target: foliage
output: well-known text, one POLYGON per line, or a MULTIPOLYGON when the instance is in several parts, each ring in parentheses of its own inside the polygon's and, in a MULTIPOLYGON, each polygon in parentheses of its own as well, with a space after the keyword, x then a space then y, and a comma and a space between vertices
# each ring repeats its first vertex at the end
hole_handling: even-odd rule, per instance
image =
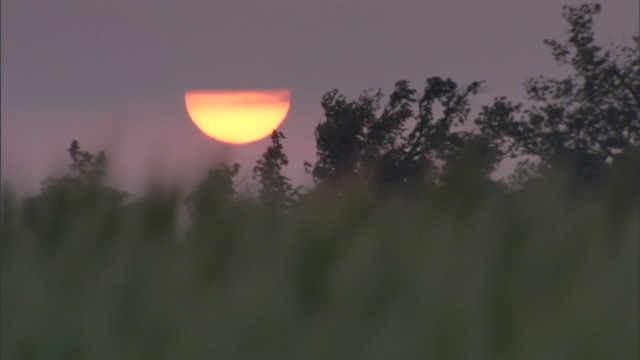
POLYGON ((137 236, 147 239, 151 239, 154 241, 171 241, 174 239, 179 226, 179 220, 178 216, 179 212, 178 205, 185 205, 179 190, 173 189, 168 190, 156 185, 150 186, 146 194, 127 205, 127 216, 135 221, 140 232, 137 236))
MULTIPOLYGON (((638 202, 603 191, 573 201, 564 196, 567 185, 549 180, 543 186, 497 196, 476 192, 466 199, 415 192, 416 202, 372 206, 361 203, 315 200, 276 218, 250 204, 242 211, 232 211, 221 201, 207 209, 216 231, 187 233, 173 231, 155 222, 163 241, 141 235, 149 230, 144 218, 127 211, 123 222, 112 223, 104 212, 88 223, 78 224, 78 215, 63 207, 60 241, 49 247, 39 246, 47 239, 34 236, 34 230, 23 221, 24 213, 3 192, 0 276, 1 355, 2 359, 27 358, 145 358, 162 359, 241 358, 319 359, 354 358, 437 358, 458 359, 481 358, 597 358, 638 359, 640 331, 640 263, 638 202)), ((150 193, 147 211, 164 210, 171 194, 150 193)))
POLYGON ((449 143, 439 149, 440 157, 444 162, 440 176, 440 180, 444 187, 461 190, 462 185, 472 187, 465 190, 472 191, 483 191, 490 188, 501 189, 500 182, 495 182, 489 177, 495 170, 503 155, 501 150, 486 136, 465 132, 459 132, 452 135, 449 143))
POLYGON ((42 183, 42 190, 37 196, 24 199, 24 205, 27 224, 35 229, 37 236, 54 241, 62 241, 56 235, 63 231, 62 227, 69 221, 62 217, 66 215, 75 217, 79 224, 90 223, 97 217, 109 217, 112 222, 117 221, 117 213, 122 211, 127 194, 104 184, 106 177, 108 160, 105 153, 101 152, 96 155, 81 150, 79 143, 74 139, 68 151, 71 161, 67 173, 58 177, 49 176, 42 183))
POLYGON ((539 158, 541 170, 565 166, 570 168, 579 183, 594 183, 615 160, 632 156, 634 161, 640 162, 637 150, 640 146, 640 62, 639 53, 640 36, 634 36, 632 45, 622 45, 607 51, 595 44, 593 29, 593 16, 600 12, 600 5, 583 5, 578 7, 564 6, 564 17, 570 26, 567 43, 560 43, 554 40, 545 40, 558 64, 568 64, 573 68, 574 74, 560 80, 541 77, 529 79, 525 84, 529 99, 537 104, 523 110, 522 104, 512 104, 506 97, 498 98, 492 106, 483 108, 483 112, 476 122, 483 132, 505 147, 510 156, 533 155, 539 158))
POLYGON ((118 192, 103 185, 106 178, 108 160, 106 154, 102 151, 95 155, 82 150, 77 140, 72 140, 71 147, 67 150, 71 159, 71 163, 66 174, 59 177, 48 176, 42 183, 42 190, 40 196, 46 196, 49 192, 62 191, 81 192, 91 188, 99 187, 103 190, 112 192, 114 197, 124 200, 127 194, 118 192))
POLYGON ((281 173, 282 167, 288 165, 288 159, 283 150, 283 146, 281 140, 285 138, 283 133, 275 130, 271 133, 271 144, 256 162, 256 166, 253 169, 253 178, 258 181, 260 185, 259 192, 259 199, 264 207, 276 209, 285 209, 290 207, 298 199, 300 192, 300 188, 294 188, 290 179, 281 173))
POLYGON ((374 93, 366 90, 357 100, 349 101, 337 89, 327 93, 321 98, 326 119, 315 128, 318 161, 313 165, 312 174, 317 183, 338 183, 358 179, 370 198, 389 192, 423 186, 426 181, 435 182, 437 151, 457 137, 451 131, 456 125, 464 125, 470 110, 469 96, 477 93, 481 83, 476 81, 465 87, 459 87, 452 79, 428 78, 422 95, 417 97, 417 91, 411 88, 408 81, 398 81, 385 106, 381 109, 383 95, 381 91, 374 93))
POLYGON ((206 222, 207 209, 216 207, 222 205, 227 205, 236 198, 237 194, 235 188, 234 179, 238 174, 240 169, 240 165, 236 163, 230 166, 226 163, 222 163, 217 166, 209 170, 205 179, 186 198, 184 202, 188 209, 189 215, 197 222, 206 222))

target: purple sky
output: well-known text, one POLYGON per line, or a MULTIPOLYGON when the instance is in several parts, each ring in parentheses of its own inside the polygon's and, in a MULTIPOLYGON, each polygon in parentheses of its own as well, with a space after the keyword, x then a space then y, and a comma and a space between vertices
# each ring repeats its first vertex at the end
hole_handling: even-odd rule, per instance
MULTIPOLYGON (((218 0, 214 1, 168 0, 2 0, 1 39, 2 106, 1 151, 2 181, 21 191, 36 192, 42 179, 67 165, 67 148, 73 138, 91 152, 106 150, 112 161, 112 181, 125 190, 139 192, 153 173, 168 182, 186 180, 188 187, 218 159, 241 162, 241 176, 250 169, 269 143, 268 139, 244 146, 228 146, 204 136, 191 122, 184 107, 184 91, 195 89, 248 89, 291 88, 292 108, 280 129, 288 138, 283 142, 291 163, 286 171, 298 184, 311 182, 303 172, 302 162, 315 160, 314 126, 322 119, 321 94, 336 87, 352 98, 368 88, 382 88, 387 95, 397 80, 408 79, 419 89, 430 76, 450 77, 461 84, 486 79, 486 90, 472 101, 476 108, 503 94, 519 101, 523 99, 522 83, 527 77, 539 75, 559 76, 568 69, 558 68, 542 42, 544 38, 564 39, 566 26, 561 16, 563 1, 551 0, 387 0, 312 0, 218 0)), ((638 0, 603 0, 603 12, 595 18, 598 41, 605 45, 629 39, 638 29, 638 0)))

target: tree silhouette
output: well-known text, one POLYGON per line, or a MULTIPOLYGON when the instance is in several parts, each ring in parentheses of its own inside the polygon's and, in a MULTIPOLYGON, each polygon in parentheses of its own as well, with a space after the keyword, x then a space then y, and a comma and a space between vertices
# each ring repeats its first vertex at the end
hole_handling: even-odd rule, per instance
POLYGON ((439 150, 439 157, 445 162, 440 172, 439 180, 442 185, 450 189, 458 190, 481 191, 489 189, 501 189, 500 184, 491 180, 490 176, 496 169, 503 155, 501 150, 487 136, 464 132, 452 134, 451 141, 439 150))
MULTIPOLYGON (((69 222, 65 217, 73 216, 78 226, 98 218, 109 219, 114 223, 124 208, 124 201, 129 194, 105 185, 108 161, 106 154, 102 151, 95 155, 82 150, 77 140, 73 140, 68 150, 71 161, 67 173, 59 177, 51 176, 46 178, 42 183, 42 190, 37 196, 28 198, 24 200, 25 219, 38 238, 47 240, 50 244, 59 241, 58 237, 66 230, 61 227, 69 222)), ((110 226, 108 230, 113 230, 116 226, 110 226)))
POLYGON ((105 153, 102 151, 95 155, 82 150, 77 140, 73 140, 68 150, 71 161, 68 172, 60 177, 51 176, 47 177, 42 183, 42 188, 38 198, 43 198, 55 193, 70 193, 82 195, 86 195, 88 191, 100 191, 103 196, 112 197, 114 201, 121 202, 129 195, 104 185, 107 173, 108 159, 105 153))
POLYGON ((283 133, 275 130, 271 133, 271 144, 263 154, 261 158, 256 161, 256 165, 253 169, 253 178, 260 183, 259 198, 262 205, 268 208, 279 209, 284 209, 289 208, 298 197, 300 189, 292 186, 290 179, 281 173, 282 167, 288 165, 288 159, 283 150, 283 146, 281 140, 285 138, 283 133))
POLYGON ((571 66, 575 73, 561 80, 539 77, 529 79, 525 84, 528 97, 536 104, 523 110, 522 104, 513 104, 505 97, 496 99, 493 105, 484 108, 476 123, 484 133, 506 148, 510 156, 533 155, 540 159, 539 171, 568 166, 575 179, 581 183, 591 183, 597 180, 610 164, 631 156, 635 162, 640 162, 637 154, 640 143, 640 63, 638 55, 640 48, 640 36, 634 36, 631 45, 621 45, 611 50, 604 50, 594 42, 593 16, 601 11, 600 5, 596 5, 565 6, 563 16, 570 26, 566 43, 560 43, 554 40, 544 40, 558 64, 571 66))
POLYGON ((382 92, 365 91, 357 100, 349 101, 335 89, 327 93, 321 98, 326 119, 316 127, 315 133, 318 159, 311 171, 316 183, 338 183, 356 180, 372 201, 378 195, 405 191, 415 186, 422 186, 427 181, 435 182, 436 178, 436 162, 439 150, 453 139, 453 127, 465 124, 470 110, 469 97, 478 92, 481 82, 475 82, 461 88, 452 80, 435 77, 427 79, 423 93, 418 98, 416 89, 411 89, 407 80, 398 81, 385 106, 381 110, 382 92))
POLYGON ((240 165, 236 163, 230 166, 226 163, 222 163, 217 166, 209 170, 205 179, 199 184, 195 190, 188 194, 184 201, 190 215, 195 222, 207 222, 213 211, 224 207, 234 200, 237 194, 235 190, 234 179, 239 172, 240 165))
POLYGON ((67 151, 71 159, 68 172, 60 177, 55 177, 51 176, 46 178, 42 183, 42 192, 45 192, 54 187, 65 186, 72 190, 80 190, 83 186, 90 185, 101 185, 106 177, 107 158, 105 152, 100 152, 96 155, 81 150, 80 146, 77 140, 72 140, 70 147, 67 151))

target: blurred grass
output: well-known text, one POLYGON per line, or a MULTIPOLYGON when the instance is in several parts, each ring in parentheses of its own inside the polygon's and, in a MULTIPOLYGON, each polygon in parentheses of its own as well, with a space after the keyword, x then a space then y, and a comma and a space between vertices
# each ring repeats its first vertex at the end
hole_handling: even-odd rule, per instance
POLYGON ((636 359, 640 357, 640 229, 637 197, 614 188, 585 196, 567 196, 570 187, 559 181, 548 181, 519 193, 449 192, 417 194, 413 202, 392 202, 374 207, 348 193, 339 200, 309 197, 288 214, 272 213, 247 204, 213 209, 209 222, 182 230, 178 225, 179 193, 157 190, 135 205, 119 206, 97 198, 62 196, 36 214, 28 214, 9 190, 2 191, 1 312, 1 359, 265 359, 636 359))

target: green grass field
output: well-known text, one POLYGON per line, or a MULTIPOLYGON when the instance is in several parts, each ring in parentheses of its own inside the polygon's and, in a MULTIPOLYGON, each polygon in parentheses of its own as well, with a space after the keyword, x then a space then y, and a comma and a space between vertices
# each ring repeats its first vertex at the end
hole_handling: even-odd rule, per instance
POLYGON ((144 206, 120 208, 102 205, 100 197, 58 198, 38 214, 35 223, 8 191, 2 193, 1 310, 1 359, 525 359, 638 359, 640 355, 640 224, 637 198, 613 189, 584 197, 567 196, 567 188, 551 181, 518 194, 504 195, 445 193, 417 195, 412 203, 391 202, 373 207, 349 195, 336 202, 314 199, 301 203, 289 214, 270 213, 249 205, 212 208, 209 223, 185 229, 178 226, 177 214, 182 198, 173 192, 155 192, 144 206))

